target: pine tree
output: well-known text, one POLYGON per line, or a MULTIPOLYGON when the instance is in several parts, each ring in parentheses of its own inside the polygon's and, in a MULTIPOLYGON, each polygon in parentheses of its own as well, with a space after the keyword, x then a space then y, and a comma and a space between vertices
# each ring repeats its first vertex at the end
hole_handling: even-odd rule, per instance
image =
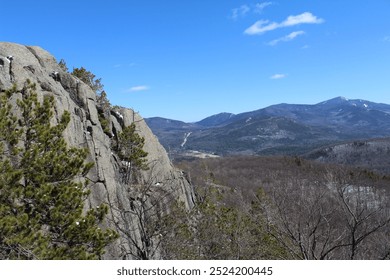
MULTIPOLYGON (((110 115, 111 105, 104 90, 104 86, 101 82, 101 78, 97 79, 95 75, 91 72, 87 70, 83 67, 79 68, 73 68, 72 75, 78 78, 85 83, 95 92, 96 96, 97 109, 99 114, 99 120, 105 134, 111 137, 110 120, 110 115)), ((60 67, 66 66, 66 64, 62 63, 64 64, 60 64, 60 67)))
POLYGON ((116 231, 108 230, 102 230, 98 226, 103 220, 108 210, 106 204, 84 211, 84 203, 90 192, 81 177, 92 167, 93 163, 85 163, 87 149, 68 148, 62 134, 70 120, 70 113, 65 111, 57 125, 51 125, 53 114, 54 100, 53 96, 45 96, 42 103, 38 101, 35 85, 27 81, 25 87, 22 92, 23 98, 16 101, 21 113, 19 120, 12 114, 8 99, 12 94, 12 90, 1 96, 0 111, 0 132, 2 136, 0 149, 0 257, 8 259, 99 259, 104 253, 104 248, 117 237, 116 231))
POLYGON ((62 58, 58 64, 61 69, 65 72, 68 72, 69 69, 68 68, 65 60, 63 59, 62 58))
POLYGON ((103 84, 101 84, 101 78, 97 79, 96 80, 96 76, 91 72, 87 70, 83 67, 79 68, 73 68, 73 70, 71 74, 78 78, 91 87, 92 90, 99 96, 103 90, 103 84))
POLYGON ((134 175, 139 171, 148 169, 146 156, 147 157, 148 153, 143 150, 145 139, 139 135, 136 131, 136 126, 134 122, 132 124, 126 127, 119 133, 118 138, 118 144, 117 148, 120 159, 124 162, 123 175, 123 181, 128 184, 133 182, 134 179, 136 179, 134 175))

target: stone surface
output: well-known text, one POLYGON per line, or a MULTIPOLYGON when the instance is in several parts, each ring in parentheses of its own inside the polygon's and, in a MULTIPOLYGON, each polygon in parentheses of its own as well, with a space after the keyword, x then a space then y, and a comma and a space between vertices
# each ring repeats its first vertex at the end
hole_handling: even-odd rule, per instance
MULTIPOLYGON (((91 88, 70 74, 62 71, 54 57, 40 47, 29 47, 17 44, 2 42, 0 46, 0 90, 3 91, 9 88, 15 83, 20 91, 27 79, 37 84, 38 97, 42 99, 43 95, 52 94, 55 98, 54 118, 53 123, 59 120, 60 116, 66 111, 71 112, 71 121, 64 133, 65 138, 70 146, 83 147, 89 150, 88 161, 94 162, 94 166, 83 180, 87 180, 92 191, 86 207, 95 207, 102 203, 111 204, 112 208, 121 211, 122 215, 116 215, 118 224, 129 229, 135 242, 142 244, 141 233, 137 232, 138 222, 134 215, 125 213, 131 213, 131 206, 127 198, 129 186, 124 185, 120 180, 119 171, 121 163, 111 147, 112 142, 110 138, 118 134, 123 127, 135 122, 139 134, 145 138, 144 150, 148 152, 148 161, 150 165, 150 170, 143 172, 143 180, 152 186, 151 191, 156 198, 161 193, 169 193, 176 198, 184 202, 187 208, 191 208, 194 204, 194 196, 193 189, 180 170, 176 170, 172 165, 165 151, 144 121, 141 116, 129 109, 120 108, 111 112, 110 121, 111 135, 105 134, 99 120, 95 94, 91 88), (11 60, 7 57, 12 56, 11 60)), ((106 251, 105 259, 119 259, 124 257, 122 248, 130 248, 134 246, 125 235, 121 233, 121 238, 106 251)), ((114 212, 112 210, 103 227, 114 227, 112 221, 114 212)), ((126 254, 125 258, 132 258, 126 254)), ((160 254, 156 253, 155 258, 160 254)))

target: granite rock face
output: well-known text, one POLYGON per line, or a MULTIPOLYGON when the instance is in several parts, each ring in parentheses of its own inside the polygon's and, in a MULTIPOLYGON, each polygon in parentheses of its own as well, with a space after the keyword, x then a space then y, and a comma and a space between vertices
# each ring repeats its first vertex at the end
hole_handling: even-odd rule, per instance
MULTIPOLYGON (((89 181, 92 192, 87 203, 86 207, 94 207, 102 203, 110 204, 116 212, 110 212, 103 227, 114 227, 114 221, 122 228, 130 229, 126 234, 119 232, 121 236, 116 243, 107 248, 105 259, 130 259, 135 257, 130 254, 125 254, 124 250, 134 250, 134 246, 142 247, 144 242, 139 225, 139 217, 132 213, 132 207, 129 202, 129 186, 123 183, 120 176, 120 169, 123 164, 119 159, 112 147, 112 141, 124 127, 135 122, 138 133, 146 139, 144 149, 148 154, 149 170, 143 172, 141 181, 149 186, 148 196, 156 198, 160 195, 162 196, 160 203, 164 205, 167 192, 170 197, 182 201, 187 208, 191 208, 194 204, 194 193, 183 172, 174 168, 171 163, 164 148, 160 144, 140 115, 129 109, 118 107, 110 111, 108 131, 103 129, 99 116, 96 94, 89 86, 60 68, 56 60, 51 54, 39 47, 32 47, 11 43, 0 42, 0 91, 4 91, 16 84, 17 89, 21 91, 27 79, 36 84, 38 97, 42 99, 46 95, 54 95, 55 103, 53 124, 57 122, 65 111, 69 111, 71 115, 71 120, 64 134, 66 140, 70 146, 87 148, 90 152, 87 160, 94 162, 94 166, 84 179, 89 181)), ((152 258, 159 258, 158 249, 152 258)))

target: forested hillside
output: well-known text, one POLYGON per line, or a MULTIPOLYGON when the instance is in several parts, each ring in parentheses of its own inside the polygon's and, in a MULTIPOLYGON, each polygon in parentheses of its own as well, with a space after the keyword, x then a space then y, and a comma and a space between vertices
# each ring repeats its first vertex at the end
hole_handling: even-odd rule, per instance
MULTIPOLYGON (((195 186, 196 190, 213 189, 220 195, 218 203, 238 213, 236 217, 255 216, 262 218, 258 224, 267 234, 269 240, 276 244, 277 252, 283 252, 283 258, 302 259, 388 259, 390 255, 390 199, 390 176, 379 175, 366 169, 314 162, 295 157, 227 157, 220 158, 185 161, 176 164, 184 169, 195 186)), ((244 221, 238 219, 236 224, 244 221)))

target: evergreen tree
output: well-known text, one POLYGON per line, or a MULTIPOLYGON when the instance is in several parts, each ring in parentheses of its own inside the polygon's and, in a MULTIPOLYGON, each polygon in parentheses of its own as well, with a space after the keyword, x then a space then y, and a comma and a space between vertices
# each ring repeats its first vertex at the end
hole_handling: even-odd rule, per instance
POLYGON ((65 60, 63 59, 62 58, 58 64, 61 69, 65 72, 68 72, 69 69, 68 68, 65 60))
MULTIPOLYGON (((91 72, 87 70, 83 67, 79 68, 74 68, 71 74, 78 78, 89 86, 95 92, 96 96, 97 109, 99 114, 99 120, 103 129, 104 133, 105 133, 111 137, 110 120, 110 115, 111 105, 104 90, 104 86, 101 82, 101 78, 97 79, 95 75, 91 72)), ((66 64, 60 64, 60 67, 65 66, 66 68, 66 64)))
POLYGON ((96 101, 99 121, 105 134, 106 134, 111 137, 112 135, 110 125, 110 118, 111 114, 110 109, 111 111, 111 105, 107 97, 107 93, 103 90, 100 94, 101 95, 97 95, 96 101))
POLYGON ((99 259, 104 252, 104 248, 117 237, 116 231, 99 229, 98 224, 102 222, 108 210, 106 204, 83 212, 84 204, 90 192, 81 177, 92 167, 93 163, 85 163, 87 149, 68 148, 62 134, 70 120, 70 113, 65 111, 57 125, 51 125, 53 114, 54 100, 53 96, 45 96, 43 102, 39 102, 35 89, 35 85, 27 81, 26 85, 22 92, 24 98, 16 101, 22 116, 17 120, 12 113, 8 100, 12 94, 12 90, 1 96, 0 111, 0 132, 2 136, 0 149, 0 257, 8 259, 99 259))
POLYGON ((134 174, 141 170, 146 170, 148 169, 146 156, 147 157, 148 153, 143 150, 145 139, 139 135, 136 131, 136 127, 134 121, 132 124, 126 127, 119 133, 118 138, 118 143, 117 148, 118 154, 120 158, 124 163, 123 174, 123 181, 128 184, 128 183, 132 183, 135 178, 134 174))
POLYGON ((101 78, 97 79, 96 80, 96 76, 91 72, 87 70, 83 67, 79 68, 73 68, 73 70, 71 74, 78 78, 85 83, 90 86, 95 93, 99 96, 102 93, 103 89, 103 84, 101 84, 101 78))

